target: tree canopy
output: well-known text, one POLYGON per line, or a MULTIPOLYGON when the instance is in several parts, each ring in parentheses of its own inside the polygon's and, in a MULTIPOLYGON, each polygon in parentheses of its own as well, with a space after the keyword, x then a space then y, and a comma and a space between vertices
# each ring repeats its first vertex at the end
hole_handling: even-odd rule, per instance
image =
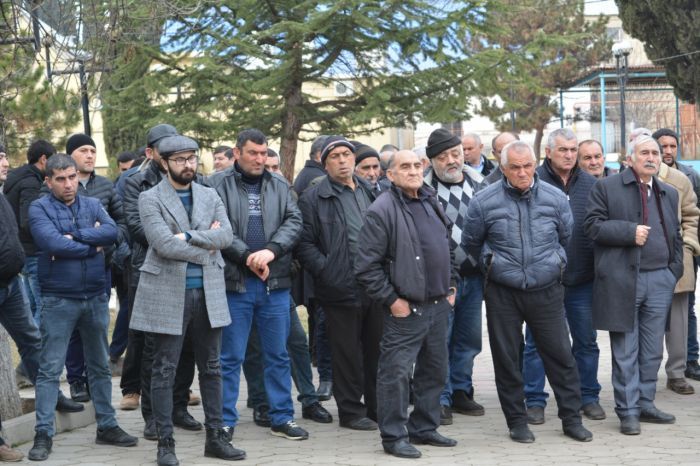
POLYGON ((692 0, 648 0, 644 1, 616 0, 623 27, 629 34, 644 42, 645 50, 648 57, 657 64, 665 67, 668 79, 678 97, 694 104, 700 95, 700 13, 700 3, 692 0))

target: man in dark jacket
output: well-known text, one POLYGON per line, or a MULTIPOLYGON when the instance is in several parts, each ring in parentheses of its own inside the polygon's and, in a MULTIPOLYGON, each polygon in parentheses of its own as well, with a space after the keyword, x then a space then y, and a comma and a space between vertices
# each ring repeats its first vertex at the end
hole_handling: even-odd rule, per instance
POLYGON ((467 415, 478 416, 484 414, 484 407, 474 400, 474 388, 472 382, 472 371, 475 357, 481 352, 482 344, 482 295, 483 281, 475 259, 469 256, 461 245, 462 231, 469 203, 474 194, 485 186, 483 176, 467 163, 460 139, 442 127, 431 132, 426 149, 426 154, 430 161, 430 166, 425 174, 424 183, 435 190, 438 199, 451 223, 450 234, 450 245, 454 252, 460 277, 458 281, 454 310, 451 314, 448 332, 449 364, 448 376, 441 398, 441 424, 447 425, 452 423, 452 410, 467 415))
POLYGON ((257 129, 246 129, 239 134, 234 148, 236 161, 233 166, 212 176, 208 183, 216 190, 223 201, 233 230, 233 243, 222 251, 226 265, 225 275, 228 306, 232 323, 223 329, 221 359, 224 396, 223 418, 226 431, 231 438, 239 418, 236 406, 239 393, 240 375, 252 322, 255 321, 263 352, 264 380, 268 398, 272 434, 293 440, 307 439, 309 434, 295 423, 291 387, 290 363, 287 347, 290 324, 290 299, 292 251, 298 240, 302 225, 301 214, 286 180, 265 170, 267 154, 267 137, 257 129))
POLYGON ((325 141, 328 136, 324 135, 320 135, 313 141, 309 155, 309 160, 306 161, 304 166, 295 179, 293 185, 294 191, 300 196, 308 187, 311 182, 315 179, 326 174, 326 170, 321 162, 321 154, 325 141))
MULTIPOLYGON (((564 305, 570 333, 573 341, 572 348, 576 361, 581 383, 582 411, 590 419, 599 420, 605 418, 605 413, 599 403, 600 385, 597 378, 599 351, 592 322, 593 276, 593 243, 583 232, 583 226, 589 194, 597 179, 577 167, 577 138, 570 128, 561 128, 550 133, 545 150, 546 158, 536 171, 540 180, 555 186, 566 194, 571 208, 574 224, 571 238, 565 247, 567 259, 567 267, 563 278, 564 290, 564 305)), ((526 331, 526 344, 523 356, 523 376, 529 424, 544 424, 544 410, 548 396, 544 389, 545 379, 544 368, 529 327, 526 331)))
POLYGON ((329 175, 301 195, 300 206, 304 221, 304 227, 297 255, 304 268, 313 276, 315 296, 324 311, 331 350, 333 381, 333 394, 337 402, 340 426, 356 430, 376 430, 376 375, 381 333, 381 315, 377 306, 357 283, 353 273, 354 261, 364 248, 364 239, 359 235, 364 215, 374 198, 368 183, 354 174, 354 146, 342 136, 331 136, 326 140, 321 159, 329 175))
POLYGON ((660 149, 656 141, 648 135, 641 135, 630 144, 631 155, 628 159, 628 169, 619 174, 599 180, 592 189, 584 226, 585 232, 594 242, 595 276, 593 294, 593 323, 596 329, 609 331, 613 364, 612 376, 617 414, 621 421, 620 429, 623 434, 634 435, 641 433, 640 422, 675 423, 675 417, 657 409, 654 404, 658 371, 662 360, 664 332, 676 282, 683 275, 683 246, 678 217, 678 193, 674 188, 658 180, 655 175, 661 162, 660 149))
POLYGON ((28 211, 30 203, 41 196, 40 192, 44 182, 44 171, 48 158, 57 152, 54 146, 47 141, 39 139, 31 143, 27 153, 27 164, 9 172, 4 187, 4 192, 14 212, 16 221, 19 227, 19 237, 26 256, 26 260, 22 273, 25 289, 29 298, 32 313, 37 323, 39 322, 39 311, 41 307, 40 298, 40 291, 38 283, 37 266, 38 259, 37 250, 30 232, 28 221, 28 211))
POLYGON ((34 444, 28 455, 31 460, 46 460, 51 452, 57 391, 70 337, 76 327, 80 330, 84 344, 90 384, 97 422, 97 443, 119 446, 135 446, 138 439, 129 435, 118 426, 111 402, 111 375, 108 362, 107 330, 109 325, 108 297, 105 292, 106 284, 104 250, 117 240, 118 228, 98 200, 78 195, 78 175, 75 162, 69 156, 55 155, 48 162, 46 168, 46 182, 52 193, 33 202, 29 210, 29 221, 32 234, 40 251, 38 269, 43 298, 41 328, 43 342, 36 385, 36 420, 34 444))
POLYGON ((481 153, 484 146, 479 136, 475 133, 467 133, 462 136, 461 143, 464 154, 465 162, 484 177, 488 176, 496 167, 494 163, 481 153))
POLYGON ((423 165, 418 156, 410 151, 399 151, 390 159, 387 175, 394 185, 389 193, 382 196, 368 209, 361 233, 364 248, 354 262, 357 282, 366 289, 371 298, 381 305, 384 323, 377 379, 378 420, 384 451, 397 457, 418 458, 422 454, 408 442, 445 447, 455 446, 457 442, 436 432, 440 424, 440 395, 447 372, 447 332, 449 315, 454 304, 458 274, 450 239, 450 222, 437 199, 433 189, 423 184, 423 165), (414 363, 415 371, 413 376, 414 408, 409 418, 409 379, 414 363))
POLYGON ((475 257, 480 257, 487 284, 484 291, 489 337, 499 398, 510 432, 511 440, 528 444, 536 439, 527 425, 520 360, 523 320, 528 324, 543 360, 546 373, 556 396, 565 435, 579 441, 590 441, 593 435, 583 427, 579 411, 581 407, 580 384, 563 310, 564 289, 561 283, 566 266, 566 254, 564 248, 570 239, 573 222, 571 211, 565 195, 552 185, 540 181, 535 173, 536 160, 531 147, 524 142, 515 141, 503 147, 501 167, 504 177, 501 181, 479 192, 470 202, 463 240, 466 248, 475 257))
MULTIPOLYGON (((132 245, 130 282, 129 287, 129 307, 133 312, 133 302, 140 275, 140 268, 145 260, 148 244, 140 218, 138 206, 138 198, 141 193, 154 187, 162 180, 164 173, 157 145, 164 137, 177 135, 177 131, 173 126, 166 124, 159 124, 148 130, 146 154, 149 161, 142 166, 141 170, 128 177, 125 181, 123 202, 127 225, 132 245)), ((140 395, 142 415, 145 421, 144 438, 157 441, 157 434, 151 408, 150 395, 151 366, 153 354, 153 346, 148 333, 130 329, 128 335, 127 352, 122 371, 121 386, 123 397, 120 407, 125 410, 138 408, 140 395)), ((173 424, 188 430, 201 430, 203 426, 188 413, 187 408, 190 398, 190 389, 194 376, 194 356, 191 339, 186 338, 178 365, 173 393, 173 424)))

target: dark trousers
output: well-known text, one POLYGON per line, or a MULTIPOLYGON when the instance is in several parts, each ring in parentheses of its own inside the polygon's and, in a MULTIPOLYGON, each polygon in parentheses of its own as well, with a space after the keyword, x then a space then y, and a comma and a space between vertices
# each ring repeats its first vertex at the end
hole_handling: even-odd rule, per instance
MULTIPOLYGON (((123 395, 130 393, 142 393, 141 386, 141 363, 145 338, 145 333, 141 331, 129 329, 127 339, 127 345, 125 357, 123 362, 120 386, 123 395)), ((132 270, 129 277, 128 296, 128 320, 130 321, 136 291, 140 274, 137 270, 132 270)))
POLYGON ((333 393, 338 407, 339 421, 347 422, 364 417, 377 420, 376 379, 379 352, 379 344, 382 333, 382 310, 380 305, 372 303, 368 298, 363 298, 361 306, 341 306, 323 305, 332 358, 333 393), (364 404, 362 399, 364 394, 364 404))
POLYGON ((153 413, 160 438, 171 436, 173 432, 172 418, 175 375, 186 334, 191 333, 195 357, 199 375, 199 381, 205 418, 206 429, 216 429, 222 427, 222 391, 220 357, 221 343, 221 328, 211 328, 205 302, 203 289, 191 289, 186 291, 182 335, 150 334, 153 345, 154 354, 152 367, 151 388, 153 413))
POLYGON ((121 272, 117 272, 113 271, 113 281, 115 286, 119 308, 112 335, 112 339, 110 345, 110 359, 115 362, 123 355, 128 343, 128 336, 130 313, 128 289, 128 269, 121 272))
POLYGON ((408 436, 417 437, 424 437, 438 428, 440 424, 440 397, 447 374, 448 362, 447 333, 451 307, 445 298, 415 306, 417 311, 404 318, 395 318, 386 310, 383 319, 383 335, 381 341, 377 380, 378 422, 383 444, 390 444, 408 436), (414 408, 409 417, 409 377, 413 374, 414 408))
POLYGON ((328 333, 326 327, 326 320, 325 313, 322 307, 317 306, 313 312, 315 316, 314 323, 315 331, 314 335, 309 337, 309 342, 313 338, 315 345, 315 350, 317 366, 320 381, 332 381, 332 359, 330 345, 328 339, 328 333))
POLYGON ((546 288, 532 291, 525 291, 489 282, 484 291, 490 345, 492 353, 496 383, 499 400, 509 428, 526 425, 527 419, 520 354, 523 343, 522 324, 527 323, 544 364, 545 373, 554 392, 558 407, 558 414, 564 426, 576 425, 582 423, 579 411, 581 404, 580 382, 576 363, 572 353, 564 311, 564 289, 562 285, 555 284, 546 288))

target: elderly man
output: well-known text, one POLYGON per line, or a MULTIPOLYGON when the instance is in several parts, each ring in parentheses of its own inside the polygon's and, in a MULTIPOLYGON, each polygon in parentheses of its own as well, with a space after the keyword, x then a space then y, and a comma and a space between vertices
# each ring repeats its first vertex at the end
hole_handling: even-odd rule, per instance
POLYGON ((593 321, 595 328, 610 331, 613 372, 612 377, 617 414, 621 422, 620 429, 623 434, 634 435, 641 433, 640 422, 675 423, 675 417, 657 409, 654 404, 658 371, 663 355, 663 338, 674 288, 683 271, 683 244, 678 221, 678 192, 655 177, 661 162, 660 149, 655 139, 643 134, 631 143, 628 169, 619 174, 599 180, 592 189, 584 228, 587 235, 594 241, 595 271, 593 310, 593 321))
POLYGON ((418 458, 422 454, 408 442, 445 447, 455 446, 457 442, 439 434, 441 381, 447 374, 447 332, 449 315, 455 298, 457 270, 450 244, 450 222, 437 199, 434 190, 422 182, 422 163, 417 155, 410 151, 398 151, 390 160, 387 175, 394 185, 389 193, 382 196, 368 209, 361 234, 366 244, 355 262, 356 279, 373 299, 382 305, 384 324, 377 382, 378 419, 384 451, 397 457, 418 458), (409 376, 415 363, 413 383, 415 408, 408 417, 409 393, 409 376))
MULTIPOLYGON (((519 140, 519 136, 517 134, 509 132, 500 133, 492 139, 492 154, 495 160, 500 162, 502 149, 509 143, 513 141, 519 140)), ((485 179, 488 184, 493 184, 502 179, 502 174, 500 167, 496 167, 485 179)))
MULTIPOLYGON (((543 163, 536 171, 541 181, 551 184, 566 194, 572 212, 574 223, 571 239, 565 247, 568 264, 563 279, 565 312, 573 343, 572 348, 581 382, 582 410, 588 419, 599 420, 607 416, 599 403, 600 385, 597 378, 599 351, 592 322, 593 256, 593 246, 591 240, 584 235, 583 226, 589 194, 597 179, 577 167, 577 137, 570 128, 561 128, 550 133, 545 150, 546 157, 543 163)), ((526 344, 523 356, 523 374, 529 424, 541 424, 545 422, 544 409, 548 395, 544 390, 545 374, 529 327, 526 334, 526 344)))
POLYGON ((375 149, 365 144, 359 143, 355 145, 356 149, 355 155, 356 159, 355 164, 355 174, 364 179, 371 185, 373 192, 377 195, 388 189, 387 183, 379 183, 379 179, 382 173, 380 162, 380 155, 375 149))
POLYGON ((481 323, 483 282, 476 261, 461 246, 462 233, 469 203, 475 193, 484 187, 483 178, 477 171, 466 164, 460 139, 443 128, 438 128, 430 134, 426 151, 431 164, 430 168, 426 171, 424 183, 436 191, 437 198, 450 221, 450 246, 454 251, 459 277, 455 302, 454 313, 450 315, 450 326, 448 332, 449 358, 449 375, 441 397, 441 423, 446 426, 452 423, 452 411, 473 416, 484 415, 484 407, 474 400, 474 388, 472 382, 472 372, 475 357, 481 352, 482 346, 481 323))
POLYGON ((605 157, 603 149, 601 145, 597 140, 589 139, 580 142, 578 146, 578 164, 581 169, 591 175, 597 178, 602 178, 613 174, 610 168, 605 166, 605 157))
POLYGON ((463 238, 464 245, 473 256, 479 257, 485 273, 486 286, 484 291, 489 337, 499 398, 510 432, 511 439, 517 442, 530 443, 536 440, 527 425, 520 360, 523 320, 527 323, 542 357, 546 374, 555 393, 565 435, 579 441, 590 441, 593 435, 583 427, 579 410, 581 406, 580 382, 570 344, 564 312, 564 288, 561 283, 566 266, 565 247, 571 236, 573 221, 566 195, 557 188, 539 180, 535 174, 536 160, 531 146, 516 140, 503 148, 501 163, 504 179, 479 192, 470 203, 463 238))
POLYGON ((461 138, 461 143, 464 153, 465 162, 483 176, 485 177, 489 175, 496 167, 494 163, 483 155, 482 152, 484 146, 479 136, 474 133, 467 133, 461 138))

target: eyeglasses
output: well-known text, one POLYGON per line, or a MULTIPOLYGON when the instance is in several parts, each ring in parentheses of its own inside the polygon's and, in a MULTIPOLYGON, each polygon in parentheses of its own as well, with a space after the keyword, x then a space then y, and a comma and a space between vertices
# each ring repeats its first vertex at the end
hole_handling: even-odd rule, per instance
POLYGON ((194 155, 191 156, 186 158, 185 157, 173 158, 168 158, 168 161, 172 161, 173 162, 177 165, 179 166, 183 166, 187 163, 191 165, 197 165, 199 157, 200 156, 194 155))

